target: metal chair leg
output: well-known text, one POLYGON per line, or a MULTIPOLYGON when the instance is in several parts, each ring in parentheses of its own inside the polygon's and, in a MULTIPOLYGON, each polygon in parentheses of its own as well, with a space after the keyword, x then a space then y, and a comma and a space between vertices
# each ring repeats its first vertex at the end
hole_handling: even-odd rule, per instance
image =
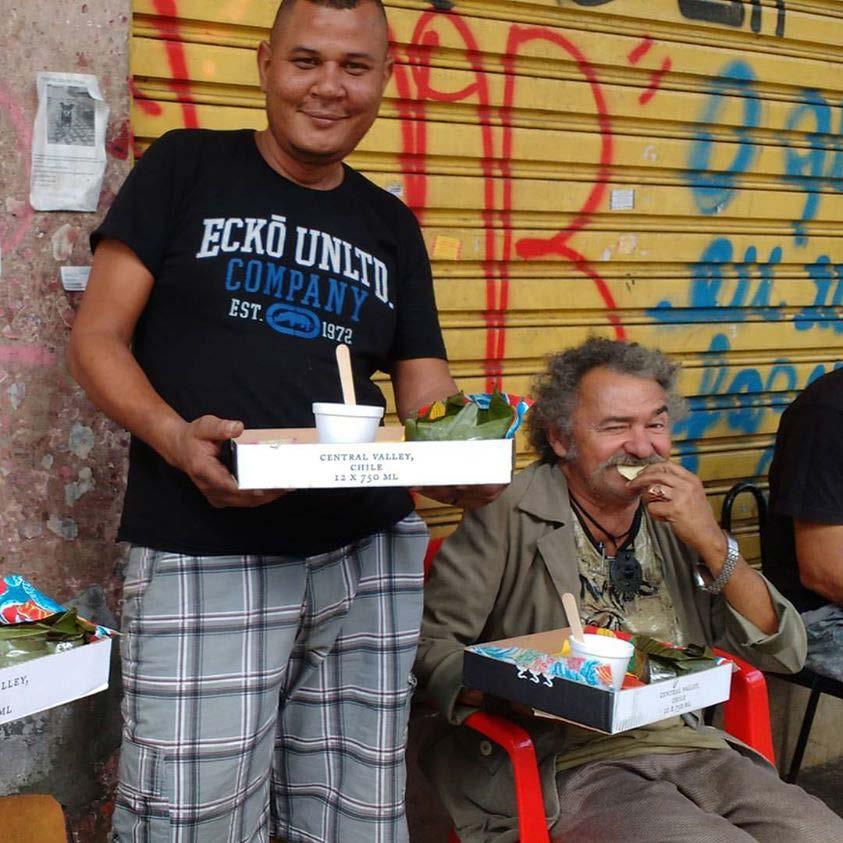
POLYGON ((820 680, 816 680, 811 688, 810 694, 792 759, 785 780, 789 783, 794 784, 798 776, 821 692, 818 686, 820 680))

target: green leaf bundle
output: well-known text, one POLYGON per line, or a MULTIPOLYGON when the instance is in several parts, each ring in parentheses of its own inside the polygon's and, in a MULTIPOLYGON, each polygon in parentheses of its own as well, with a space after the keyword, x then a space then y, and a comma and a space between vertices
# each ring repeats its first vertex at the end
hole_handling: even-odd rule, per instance
POLYGON ((495 391, 491 396, 488 409, 483 409, 476 403, 467 398, 463 392, 450 396, 447 400, 434 402, 420 413, 405 420, 405 438, 409 441, 430 441, 492 439, 504 439, 516 414, 515 408, 506 401, 499 392, 495 391))

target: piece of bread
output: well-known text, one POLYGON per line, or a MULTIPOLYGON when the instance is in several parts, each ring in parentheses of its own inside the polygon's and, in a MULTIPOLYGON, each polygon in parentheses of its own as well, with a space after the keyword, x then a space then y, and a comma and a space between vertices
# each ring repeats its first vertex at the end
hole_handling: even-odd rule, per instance
POLYGON ((617 465, 616 468, 621 475, 628 480, 635 479, 638 475, 646 466, 644 465, 617 465))

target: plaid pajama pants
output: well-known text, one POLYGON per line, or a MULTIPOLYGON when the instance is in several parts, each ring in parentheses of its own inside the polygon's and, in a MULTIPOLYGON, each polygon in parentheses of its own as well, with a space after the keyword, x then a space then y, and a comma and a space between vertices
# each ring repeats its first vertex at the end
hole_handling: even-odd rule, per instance
POLYGON ((123 634, 124 729, 112 840, 122 843, 266 843, 270 833, 290 843, 394 843, 407 840, 404 806, 404 746, 422 601, 422 561, 428 535, 424 522, 414 513, 391 528, 338 551, 307 558, 264 556, 194 557, 132 547, 124 587, 123 634))

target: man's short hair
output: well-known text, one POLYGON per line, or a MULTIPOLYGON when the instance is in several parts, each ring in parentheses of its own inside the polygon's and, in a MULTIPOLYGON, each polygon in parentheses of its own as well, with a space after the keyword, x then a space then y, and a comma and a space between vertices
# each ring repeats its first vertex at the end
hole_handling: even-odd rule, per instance
POLYGON ((656 381, 667 392, 669 417, 673 422, 684 414, 685 402, 675 388, 679 366, 659 350, 647 348, 637 344, 596 337, 591 337, 582 344, 548 356, 545 370, 534 379, 532 394, 535 402, 527 416, 530 443, 544 463, 553 463, 559 460, 548 440, 546 430, 552 429, 568 435, 571 431, 572 417, 577 401, 578 388, 584 376, 593 369, 603 366, 618 373, 656 381))
POLYGON ((297 2, 309 2, 315 5, 341 10, 346 9, 352 9, 356 8, 364 3, 370 2, 375 4, 379 9, 385 22, 387 20, 384 6, 382 0, 281 0, 277 10, 271 30, 270 38, 273 40, 280 22, 284 14, 290 10, 297 2))

